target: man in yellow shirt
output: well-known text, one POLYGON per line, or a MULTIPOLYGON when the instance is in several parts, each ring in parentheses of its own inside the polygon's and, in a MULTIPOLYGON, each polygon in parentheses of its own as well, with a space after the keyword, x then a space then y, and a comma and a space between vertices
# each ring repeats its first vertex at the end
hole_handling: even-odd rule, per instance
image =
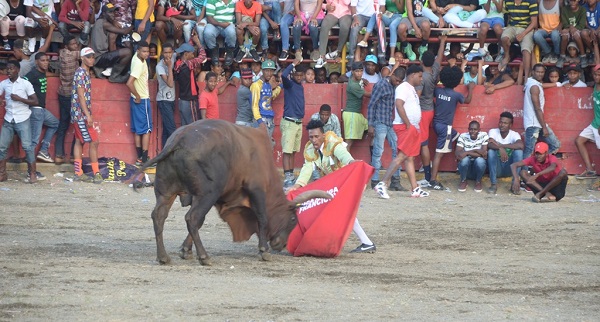
POLYGON ((146 61, 149 55, 149 45, 144 40, 138 44, 138 49, 132 59, 131 64, 130 76, 127 82, 127 85, 131 93, 130 103, 131 111, 131 128, 135 135, 135 143, 137 154, 136 165, 141 165, 148 160, 148 152, 150 133, 152 129, 152 116, 149 96, 148 79, 148 67, 146 61))

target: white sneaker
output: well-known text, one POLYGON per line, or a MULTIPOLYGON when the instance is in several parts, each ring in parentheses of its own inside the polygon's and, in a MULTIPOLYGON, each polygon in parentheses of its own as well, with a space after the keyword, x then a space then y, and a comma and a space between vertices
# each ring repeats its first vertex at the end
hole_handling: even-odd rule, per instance
POLYGON ((390 59, 388 61, 388 65, 391 65, 392 66, 396 64, 395 58, 394 57, 390 57, 390 59))
POLYGON ((384 199, 388 199, 390 198, 387 191, 387 187, 385 183, 383 182, 379 182, 374 188, 374 189, 378 194, 380 198, 384 199))
POLYGON ((411 197, 416 198, 430 197, 429 196, 429 192, 423 190, 419 187, 418 187, 414 189, 411 194, 411 197))
POLYGON ((357 46, 365 48, 368 47, 368 43, 367 42, 363 40, 364 41, 362 41, 357 44, 357 46))
POLYGON ((332 51, 334 52, 327 53, 325 56, 326 59, 328 60, 332 60, 338 57, 338 55, 339 55, 337 51, 332 51))
POLYGON ((315 67, 316 68, 322 68, 326 63, 327 62, 323 59, 322 55, 321 58, 320 56, 316 62, 315 67))
POLYGON ((28 45, 28 49, 30 53, 33 53, 35 51, 36 39, 37 38, 29 38, 28 45))
POLYGON ((479 47, 478 52, 482 57, 485 57, 488 53, 488 51, 484 48, 480 48, 479 47))
POLYGON ((114 68, 110 67, 108 68, 106 68, 102 73, 103 76, 110 77, 112 73, 112 69, 114 68))

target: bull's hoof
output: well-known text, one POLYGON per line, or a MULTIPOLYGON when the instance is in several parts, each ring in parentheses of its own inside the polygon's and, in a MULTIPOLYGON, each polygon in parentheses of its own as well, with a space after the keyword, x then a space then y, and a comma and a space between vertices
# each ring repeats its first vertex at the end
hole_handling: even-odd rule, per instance
POLYGON ((268 252, 262 252, 260 253, 261 259, 261 260, 266 261, 271 261, 272 259, 272 254, 268 252))
POLYGON ((185 259, 184 260, 193 258, 192 249, 186 249, 182 247, 180 250, 179 255, 181 259, 185 259))
POLYGON ((212 262, 210 258, 206 257, 208 258, 200 258, 199 261, 202 266, 212 266, 212 262))
POLYGON ((160 265, 164 265, 172 263, 171 262, 171 260, 169 256, 166 256, 162 258, 157 258, 157 262, 158 261, 160 265))

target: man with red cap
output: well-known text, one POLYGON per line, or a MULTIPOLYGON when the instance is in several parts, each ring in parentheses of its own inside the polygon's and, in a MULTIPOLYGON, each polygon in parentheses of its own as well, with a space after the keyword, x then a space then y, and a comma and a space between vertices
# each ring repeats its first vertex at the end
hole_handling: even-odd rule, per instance
POLYGON ((553 155, 548 153, 549 147, 545 142, 538 142, 534 148, 534 155, 517 162, 511 164, 511 169, 513 177, 512 191, 516 194, 520 194, 519 177, 531 188, 534 193, 534 197, 532 197, 532 201, 539 202, 545 197, 551 201, 558 201, 564 197, 568 180, 567 171, 558 163, 558 159, 553 155), (530 175, 525 166, 532 167, 534 174, 530 175), (520 174, 516 173, 518 167, 522 168, 520 174))

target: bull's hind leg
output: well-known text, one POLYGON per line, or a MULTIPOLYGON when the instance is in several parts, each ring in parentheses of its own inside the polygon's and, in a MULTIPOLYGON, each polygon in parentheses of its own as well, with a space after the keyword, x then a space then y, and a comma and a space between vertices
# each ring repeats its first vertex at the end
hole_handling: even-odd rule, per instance
POLYGON ((189 235, 191 235, 193 241, 196 248, 197 255, 199 260, 202 265, 208 266, 212 265, 210 259, 201 241, 199 234, 199 230, 204 222, 207 213, 218 199, 218 195, 209 195, 200 197, 194 196, 193 198, 192 205, 185 217, 189 235))
POLYGON ((161 264, 166 264, 170 263, 170 258, 167 253, 164 246, 163 237, 163 233, 164 225, 165 221, 168 216, 168 212, 176 197, 176 194, 169 197, 165 196, 157 196, 157 202, 155 207, 151 215, 153 222, 156 240, 157 248, 157 261, 161 264))
POLYGON ((255 188, 250 187, 248 190, 252 208, 257 217, 258 225, 259 252, 262 260, 267 261, 271 261, 271 255, 269 252, 269 248, 267 240, 267 231, 268 221, 266 213, 266 209, 265 200, 266 199, 265 192, 261 189, 257 187, 255 188))

